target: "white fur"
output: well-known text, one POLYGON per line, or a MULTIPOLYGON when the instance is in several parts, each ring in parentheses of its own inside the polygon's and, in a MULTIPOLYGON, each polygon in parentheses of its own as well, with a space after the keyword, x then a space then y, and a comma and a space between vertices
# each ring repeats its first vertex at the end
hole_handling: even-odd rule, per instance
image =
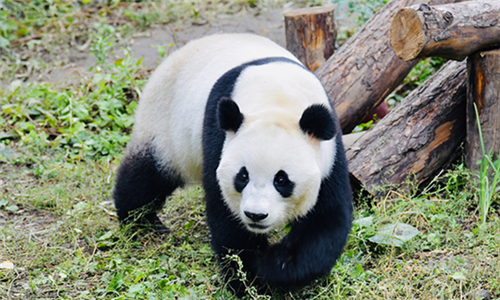
POLYGON ((184 180, 190 182, 201 180, 202 151, 201 140, 205 105, 210 91, 216 80, 231 68, 256 59, 272 56, 282 56, 297 60, 289 52, 266 38, 249 34, 218 34, 191 41, 179 50, 170 55, 153 73, 144 91, 135 114, 135 125, 130 147, 130 151, 154 138, 153 143, 160 155, 166 161, 162 162, 171 166, 180 173, 184 180))
MULTIPOLYGON (((311 73, 296 64, 278 62, 260 66, 252 66, 245 69, 236 83, 232 98, 238 105, 245 119, 237 134, 227 133, 217 176, 225 201, 234 214, 252 231, 263 232, 306 214, 315 204, 321 182, 329 173, 334 161, 335 147, 334 140, 319 141, 303 133, 298 124, 303 111, 312 104, 318 103, 328 105, 328 99, 318 79, 311 73), (293 196, 284 199, 273 186, 274 175, 281 170, 285 171, 295 184, 293 196), (234 178, 243 165, 249 171, 250 181, 241 194, 234 190, 234 178), (244 215, 244 211, 269 214, 267 218, 260 223, 265 229, 250 228, 251 221, 244 215)), ((255 59, 279 56, 298 61, 286 50, 265 38, 248 34, 219 34, 193 41, 168 57, 153 74, 145 89, 136 112, 136 124, 128 151, 133 151, 145 143, 152 142, 163 164, 176 170, 185 181, 201 181, 202 151, 202 131, 205 106, 210 90, 218 78, 232 68, 255 59)))
POLYGON ((335 144, 333 140, 320 141, 303 133, 299 126, 299 121, 305 109, 311 105, 318 103, 328 105, 328 99, 319 81, 313 74, 294 64, 280 62, 259 66, 248 67, 240 76, 236 84, 232 97, 239 107, 245 119, 235 135, 228 132, 217 174, 223 195, 230 209, 248 226, 253 222, 245 216, 244 212, 261 213, 270 215, 258 225, 266 226, 266 229, 247 228, 255 232, 266 232, 274 227, 281 226, 298 217, 305 215, 315 204, 322 179, 328 175, 334 160, 335 144), (294 193, 291 197, 284 199, 273 186, 274 175, 281 170, 285 171, 291 181, 295 183, 294 193), (234 189, 234 177, 243 165, 248 169, 250 181, 241 194, 234 189))

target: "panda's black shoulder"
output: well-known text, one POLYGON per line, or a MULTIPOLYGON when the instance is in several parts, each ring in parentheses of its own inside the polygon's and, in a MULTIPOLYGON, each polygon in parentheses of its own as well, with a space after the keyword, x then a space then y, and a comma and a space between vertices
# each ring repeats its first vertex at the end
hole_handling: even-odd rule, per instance
MULTIPOLYGON (((340 215, 351 215, 353 210, 352 203, 352 193, 349 175, 348 164, 346 158, 341 134, 337 134, 335 138, 336 147, 334 164, 333 165, 328 176, 322 180, 320 191, 321 197, 318 199, 329 199, 323 203, 317 203, 317 205, 336 206, 336 210, 339 210, 343 213, 340 215)), ((345 220, 345 224, 350 227, 350 220, 345 220)))

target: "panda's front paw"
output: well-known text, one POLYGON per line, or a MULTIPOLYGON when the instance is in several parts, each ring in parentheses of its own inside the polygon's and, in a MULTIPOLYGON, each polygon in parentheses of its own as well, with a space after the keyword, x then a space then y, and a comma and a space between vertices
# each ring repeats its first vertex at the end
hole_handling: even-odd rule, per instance
POLYGON ((154 233, 160 235, 169 234, 171 231, 168 227, 167 228, 159 218, 156 213, 150 213, 144 216, 144 217, 148 222, 152 228, 154 233))
POLYGON ((260 257, 258 275, 264 281, 272 287, 282 291, 292 291, 302 287, 311 281, 309 277, 303 272, 307 272, 307 268, 304 268, 304 261, 299 261, 300 250, 298 245, 293 245, 285 241, 281 243, 270 246, 260 257))
POLYGON ((158 235, 166 235, 171 233, 171 230, 162 223, 158 224, 154 224, 153 227, 154 233, 158 235))
POLYGON ((294 259, 294 254, 291 248, 285 245, 281 244, 270 246, 264 255, 262 260, 263 264, 277 270, 284 270, 292 264, 294 259))

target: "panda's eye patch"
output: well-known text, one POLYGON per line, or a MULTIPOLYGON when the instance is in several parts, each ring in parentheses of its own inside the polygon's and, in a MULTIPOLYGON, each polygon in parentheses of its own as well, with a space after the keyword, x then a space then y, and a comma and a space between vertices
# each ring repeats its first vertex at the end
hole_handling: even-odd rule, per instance
POLYGON ((293 194, 293 190, 295 185, 288 177, 287 173, 282 170, 281 170, 275 175, 273 184, 276 190, 280 193, 282 197, 286 198, 291 196, 293 194))
POLYGON ((248 183, 249 181, 249 176, 248 172, 245 167, 242 167, 236 176, 234 180, 234 185, 237 192, 241 193, 248 183))

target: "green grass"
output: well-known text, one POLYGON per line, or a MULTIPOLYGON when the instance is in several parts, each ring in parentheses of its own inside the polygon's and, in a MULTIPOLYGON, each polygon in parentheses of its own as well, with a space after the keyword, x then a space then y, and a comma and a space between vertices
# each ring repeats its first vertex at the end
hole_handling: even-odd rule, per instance
POLYGON ((336 10, 337 18, 348 17, 339 13, 346 8, 347 10, 347 15, 353 18, 354 21, 360 26, 370 19, 375 13, 387 3, 390 2, 387 0, 331 0, 332 3, 338 5, 336 10))
MULTIPOLYGON (((2 186, 0 216, 5 222, 0 230, 0 261, 10 260, 14 265, 14 269, 0 269, 0 297, 8 299, 40 299, 57 297, 63 299, 148 299, 181 298, 232 299, 231 295, 225 292, 209 244, 209 236, 203 213, 203 190, 198 186, 189 187, 175 193, 168 201, 162 216, 172 231, 171 235, 160 237, 144 234, 132 234, 118 226, 110 194, 117 162, 77 162, 61 170, 58 176, 50 179, 34 176, 31 167, 8 163, 1 166, 2 186)), ((460 166, 435 182, 432 187, 433 192, 417 195, 392 193, 387 198, 368 204, 357 205, 355 219, 373 217, 373 223, 368 226, 354 225, 346 250, 328 278, 319 280, 302 291, 285 295, 274 294, 272 299, 357 299, 361 298, 380 299, 464 299, 479 289, 486 289, 498 298, 500 294, 500 226, 497 204, 484 226, 480 230, 474 186, 464 186, 469 173, 460 166), (369 240, 381 225, 397 221, 412 225, 421 233, 400 247, 374 243, 369 240)))
MULTIPOLYGON (((209 234, 204 216, 203 189, 196 185, 177 191, 168 200, 161 217, 172 231, 170 235, 156 236, 119 227, 111 197, 115 173, 130 134, 136 102, 148 75, 140 63, 127 56, 122 59, 110 59, 108 53, 122 43, 117 33, 125 35, 150 25, 169 21, 155 14, 155 7, 170 5, 168 1, 151 2, 85 1, 73 8, 70 1, 53 1, 52 8, 43 6, 44 1, 0 1, 0 5, 12 5, 0 15, 0 22, 13 19, 20 28, 2 27, 1 36, 10 43, 2 49, 3 79, 10 84, 0 86, 0 299, 235 299, 224 288, 209 242, 209 234), (91 25, 80 34, 92 39, 87 51, 92 51, 99 61, 89 76, 83 76, 76 82, 61 84, 21 83, 16 75, 28 68, 14 59, 19 55, 42 48, 51 53, 67 42, 67 32, 57 32, 61 22, 76 30, 80 24, 91 25), (40 35, 42 43, 34 44, 32 49, 16 45, 16 40, 34 33, 40 35), (19 15, 21 4, 31 4, 19 15), (64 23, 70 16, 72 23, 64 23), (27 31, 17 31, 24 26, 27 31), (103 26, 91 26, 97 22, 103 26)), ((500 299, 500 203, 496 192, 492 193, 488 212, 483 218, 479 208, 480 185, 475 175, 459 164, 435 179, 424 191, 392 192, 382 200, 359 196, 355 211, 355 222, 345 251, 330 275, 297 292, 285 294, 260 295, 254 290, 249 290, 248 299, 470 299, 478 291, 485 290, 495 299, 500 299), (381 229, 396 223, 403 223, 418 231, 418 235, 406 237, 398 232, 383 233, 381 229), (382 234, 387 238, 382 241, 374 237, 382 234)), ((200 2, 182 4, 171 13, 181 12, 173 19, 202 17, 222 11, 233 12, 243 5, 268 6, 266 1, 200 2), (187 8, 198 4, 197 14, 187 8)), ((423 79, 427 72, 423 65, 415 70, 415 83, 423 79)))
POLYGON ((500 173, 500 157, 497 156, 495 160, 493 153, 486 153, 482 132, 480 118, 476 104, 474 102, 474 107, 478 128, 479 137, 482 153, 482 158, 480 162, 480 167, 478 176, 479 178, 479 209, 480 219, 483 224, 486 222, 491 204, 492 204, 493 199, 496 195, 500 173))

